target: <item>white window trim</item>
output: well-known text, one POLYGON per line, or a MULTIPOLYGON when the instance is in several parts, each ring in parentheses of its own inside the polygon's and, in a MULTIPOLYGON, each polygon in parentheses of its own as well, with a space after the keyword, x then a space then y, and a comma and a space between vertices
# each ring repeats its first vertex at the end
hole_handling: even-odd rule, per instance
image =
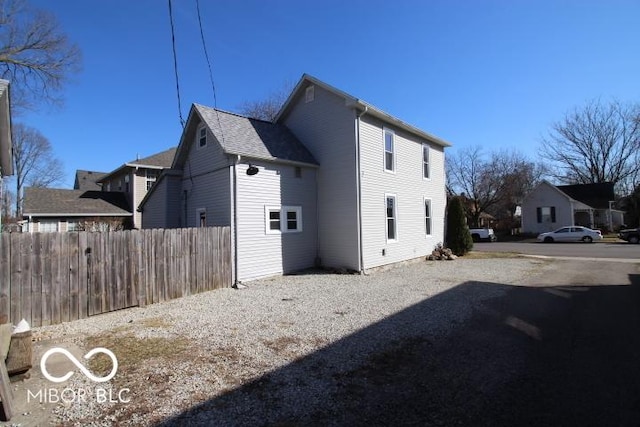
POLYGON ((265 205, 265 234, 299 233, 303 231, 302 210, 302 206, 283 206, 265 205), (273 211, 278 211, 280 214, 280 227, 277 231, 270 228, 270 217, 269 213, 273 211), (294 230, 289 230, 287 227, 287 212, 296 212, 296 222, 297 228, 294 230))
POLYGON ((201 214, 204 213, 205 215, 205 226, 207 226, 208 222, 207 213, 207 209, 205 208, 198 208, 196 211, 196 227, 200 228, 201 227, 201 214))
POLYGON ((385 234, 385 238, 387 243, 395 243, 399 241, 398 212, 398 203, 396 194, 389 193, 385 193, 384 198, 384 216, 385 234), (394 198, 393 216, 395 225, 395 238, 389 240, 388 233, 388 228, 387 205, 387 198, 394 198))
POLYGON ((431 179, 431 160, 430 162, 431 156, 431 150, 429 144, 423 142, 422 147, 422 174, 423 180, 428 181, 432 180, 431 179), (427 159, 426 163, 427 177, 425 177, 425 164, 424 153, 425 147, 427 150, 427 159))
POLYGON ((424 215, 423 216, 424 220, 423 222, 425 226, 425 237, 429 238, 433 236, 433 208, 432 199, 430 198, 424 197, 423 200, 423 209, 425 209, 424 215), (426 207, 427 201, 429 204, 429 210, 430 228, 430 232, 427 232, 426 225, 426 217, 427 219, 426 211, 426 207))
POLYGON ((282 225, 282 210, 280 206, 265 206, 265 234, 279 234, 281 233, 282 225), (270 227, 270 217, 269 213, 272 211, 278 211, 280 214, 280 229, 276 230, 272 230, 270 227))
POLYGON ((208 131, 206 125, 202 124, 197 128, 196 135, 196 149, 203 149, 207 147, 208 145, 209 136, 208 131), (206 131, 205 132, 205 143, 204 145, 200 145, 201 135, 202 130, 206 131))
POLYGON ((396 160, 397 156, 396 141, 396 134, 392 129, 384 127, 382 135, 383 157, 383 168, 384 172, 392 174, 396 174, 396 160), (386 164, 386 153, 387 155, 386 146, 386 134, 389 133, 392 135, 392 150, 391 152, 393 157, 392 162, 392 170, 387 169, 386 164))

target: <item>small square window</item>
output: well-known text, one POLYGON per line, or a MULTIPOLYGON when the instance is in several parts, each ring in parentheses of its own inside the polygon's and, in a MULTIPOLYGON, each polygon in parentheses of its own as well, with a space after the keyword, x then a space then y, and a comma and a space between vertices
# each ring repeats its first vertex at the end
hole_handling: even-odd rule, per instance
POLYGON ((269 229, 272 230, 276 231, 280 230, 280 211, 278 210, 270 210, 269 213, 269 229))

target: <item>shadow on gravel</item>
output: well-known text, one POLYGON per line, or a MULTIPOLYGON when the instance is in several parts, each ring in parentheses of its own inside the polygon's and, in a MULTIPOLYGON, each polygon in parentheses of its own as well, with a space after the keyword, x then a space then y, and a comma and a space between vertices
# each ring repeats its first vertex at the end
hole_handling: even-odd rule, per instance
POLYGON ((512 287, 494 283, 469 282, 422 302, 226 394, 193 407, 174 418, 163 421, 159 426, 192 425, 454 425, 480 426, 639 425, 640 415, 640 275, 631 275, 631 286, 551 287, 542 288, 512 287), (434 330, 449 313, 467 309, 471 300, 476 308, 466 321, 447 325, 448 332, 434 330))

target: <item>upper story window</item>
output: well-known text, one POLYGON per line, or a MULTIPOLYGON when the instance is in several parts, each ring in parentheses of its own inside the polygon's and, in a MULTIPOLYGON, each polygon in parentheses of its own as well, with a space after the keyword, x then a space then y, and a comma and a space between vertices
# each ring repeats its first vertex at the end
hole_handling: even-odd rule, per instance
POLYGON ((127 173, 124 178, 125 186, 125 192, 129 193, 130 191, 130 177, 127 173))
POLYGON ((388 129, 384 129, 384 167, 385 171, 394 172, 395 170, 395 135, 392 131, 388 129))
POLYGON ((423 178, 428 179, 430 178, 429 157, 429 145, 427 144, 422 144, 423 170, 423 178))
POLYGON ((147 169, 146 172, 146 188, 148 192, 155 183, 160 173, 161 172, 157 170, 147 169))
POLYGON ((201 148, 205 147, 207 144, 207 130, 205 126, 204 125, 198 129, 198 147, 201 148))
POLYGON ((309 86, 308 86, 305 91, 305 103, 308 103, 313 101, 315 96, 315 86, 313 85, 309 86))

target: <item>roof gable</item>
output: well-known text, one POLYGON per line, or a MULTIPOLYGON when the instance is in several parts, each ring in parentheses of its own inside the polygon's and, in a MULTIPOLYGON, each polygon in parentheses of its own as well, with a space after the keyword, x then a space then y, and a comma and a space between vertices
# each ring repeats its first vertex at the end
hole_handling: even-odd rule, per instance
POLYGON ((173 147, 166 150, 141 159, 137 159, 126 163, 114 170, 108 173, 96 182, 103 182, 115 175, 119 174, 124 170, 128 168, 164 169, 170 167, 174 159, 176 151, 178 147, 173 147))
POLYGON ((29 187, 25 189, 23 215, 76 216, 98 216, 103 215, 122 216, 131 214, 128 202, 124 194, 120 192, 90 191, 29 187))
POLYGON ((87 190, 100 191, 102 188, 98 181, 108 174, 104 172, 89 171, 83 170, 76 170, 76 173, 74 185, 74 189, 79 190, 87 190))
POLYGON ((359 99, 324 82, 308 74, 304 74, 283 105, 275 120, 276 123, 280 123, 284 119, 295 104, 294 100, 299 96, 303 96, 303 92, 311 84, 318 86, 344 99, 347 107, 357 109, 381 120, 386 123, 390 124, 421 138, 443 147, 450 147, 450 143, 440 138, 428 133, 389 114, 367 102, 359 99))
POLYGON ((557 186, 558 189, 566 194, 570 197, 594 208, 599 209, 609 209, 609 201, 614 201, 615 199, 614 187, 613 183, 608 182, 606 183, 578 184, 574 185, 565 185, 557 186))
POLYGON ((216 142, 221 148, 225 154, 245 156, 251 158, 272 161, 283 161, 315 165, 319 164, 308 150, 285 126, 261 120, 255 119, 197 104, 193 104, 174 162, 173 167, 180 167, 185 160, 191 144, 195 139, 195 132, 200 123, 204 123, 215 138, 216 142))

